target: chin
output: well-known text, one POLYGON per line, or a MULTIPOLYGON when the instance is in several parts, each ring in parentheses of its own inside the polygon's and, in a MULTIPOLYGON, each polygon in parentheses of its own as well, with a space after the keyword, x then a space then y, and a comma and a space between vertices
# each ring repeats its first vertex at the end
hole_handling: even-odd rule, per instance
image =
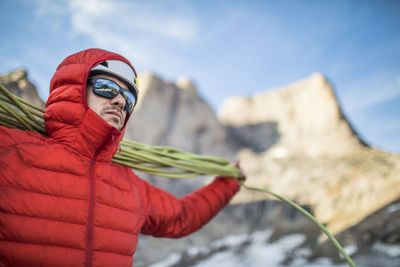
POLYGON ((107 122, 108 124, 118 129, 119 130, 123 129, 122 128, 122 125, 117 124, 119 123, 111 122, 107 122))

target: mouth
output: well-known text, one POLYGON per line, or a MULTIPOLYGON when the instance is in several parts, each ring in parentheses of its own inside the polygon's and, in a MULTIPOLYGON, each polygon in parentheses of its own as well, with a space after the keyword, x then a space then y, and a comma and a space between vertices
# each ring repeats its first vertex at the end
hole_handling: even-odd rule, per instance
POLYGON ((105 113, 114 117, 118 118, 119 121, 120 119, 121 121, 122 117, 121 113, 115 110, 110 110, 105 113))

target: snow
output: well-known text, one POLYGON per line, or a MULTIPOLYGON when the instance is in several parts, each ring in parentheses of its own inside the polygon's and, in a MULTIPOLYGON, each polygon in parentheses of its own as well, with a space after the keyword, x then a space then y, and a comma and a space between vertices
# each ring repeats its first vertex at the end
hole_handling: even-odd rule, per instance
POLYGON ((161 262, 150 265, 149 267, 166 267, 171 266, 177 263, 181 259, 181 255, 178 253, 173 253, 165 260, 161 262))
POLYGON ((350 246, 343 247, 344 251, 350 256, 355 253, 356 253, 358 249, 356 245, 348 245, 350 246))
MULTIPOLYGON (((294 234, 286 236, 273 243, 267 243, 271 233, 269 230, 255 232, 250 235, 232 235, 216 241, 207 246, 198 246, 187 249, 187 254, 192 257, 203 254, 204 255, 211 254, 205 259, 200 261, 190 266, 195 267, 248 267, 271 266, 282 266, 282 263, 288 254, 291 254, 294 258, 292 262, 286 264, 285 266, 296 267, 301 267, 346 266, 348 265, 339 265, 333 264, 329 259, 320 259, 312 263, 307 262, 305 258, 311 254, 311 250, 304 248, 297 249, 294 253, 293 249, 301 245, 305 240, 305 236, 301 234, 294 234), (245 242, 249 242, 249 244, 241 247, 245 242), (220 249, 220 252, 214 252, 220 249)), ((180 258, 174 254, 166 260, 152 265, 149 267, 167 267, 172 265, 178 263, 180 258)), ((346 248, 351 252, 354 248, 346 248)))
POLYGON ((388 213, 392 213, 397 211, 400 210, 400 203, 395 203, 397 204, 393 204, 388 207, 386 211, 388 213))
POLYGON ((382 253, 392 258, 399 257, 400 255, 400 246, 398 245, 391 245, 378 242, 379 243, 374 244, 373 248, 374 250, 382 253))

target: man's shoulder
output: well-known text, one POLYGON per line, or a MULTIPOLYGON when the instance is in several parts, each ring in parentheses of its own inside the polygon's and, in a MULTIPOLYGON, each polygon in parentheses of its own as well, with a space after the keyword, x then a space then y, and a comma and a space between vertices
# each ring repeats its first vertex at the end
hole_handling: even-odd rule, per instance
POLYGON ((46 138, 37 132, 21 130, 19 129, 12 129, 2 126, 0 126, 0 148, 1 146, 5 146, 16 145, 26 143, 38 143, 44 141, 46 138))

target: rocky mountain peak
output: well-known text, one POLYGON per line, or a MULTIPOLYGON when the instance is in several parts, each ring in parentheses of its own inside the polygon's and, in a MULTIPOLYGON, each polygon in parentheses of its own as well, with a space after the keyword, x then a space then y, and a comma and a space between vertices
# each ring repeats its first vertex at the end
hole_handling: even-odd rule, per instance
POLYGON ((197 90, 193 82, 184 77, 179 79, 176 83, 163 80, 152 73, 145 73, 138 76, 140 86, 139 101, 132 119, 129 123, 127 129, 127 138, 140 141, 148 144, 167 145, 178 147, 196 153, 207 153, 217 155, 224 155, 228 154, 224 145, 227 138, 227 132, 225 128, 218 120, 211 107, 197 94, 197 90))
POLYGON ((28 79, 28 75, 27 71, 23 69, 19 69, 8 74, 2 75, 0 77, 0 83, 2 84, 14 94, 28 100, 35 105, 44 108, 45 104, 43 100, 39 96, 35 87, 28 79))
POLYGON ((285 87, 257 93, 249 97, 240 96, 228 98, 223 104, 218 114, 220 121, 226 125, 236 126, 254 125, 269 122, 274 122, 278 124, 278 128, 281 138, 274 148, 279 150, 279 155, 298 154, 304 154, 315 157, 322 155, 342 155, 351 153, 365 144, 355 132, 341 110, 332 87, 325 77, 318 72, 307 78, 290 84, 285 87))
POLYGON ((183 76, 184 77, 180 77, 176 82, 176 86, 181 89, 184 90, 188 91, 196 95, 198 95, 196 87, 193 81, 191 80, 187 77, 183 76))

